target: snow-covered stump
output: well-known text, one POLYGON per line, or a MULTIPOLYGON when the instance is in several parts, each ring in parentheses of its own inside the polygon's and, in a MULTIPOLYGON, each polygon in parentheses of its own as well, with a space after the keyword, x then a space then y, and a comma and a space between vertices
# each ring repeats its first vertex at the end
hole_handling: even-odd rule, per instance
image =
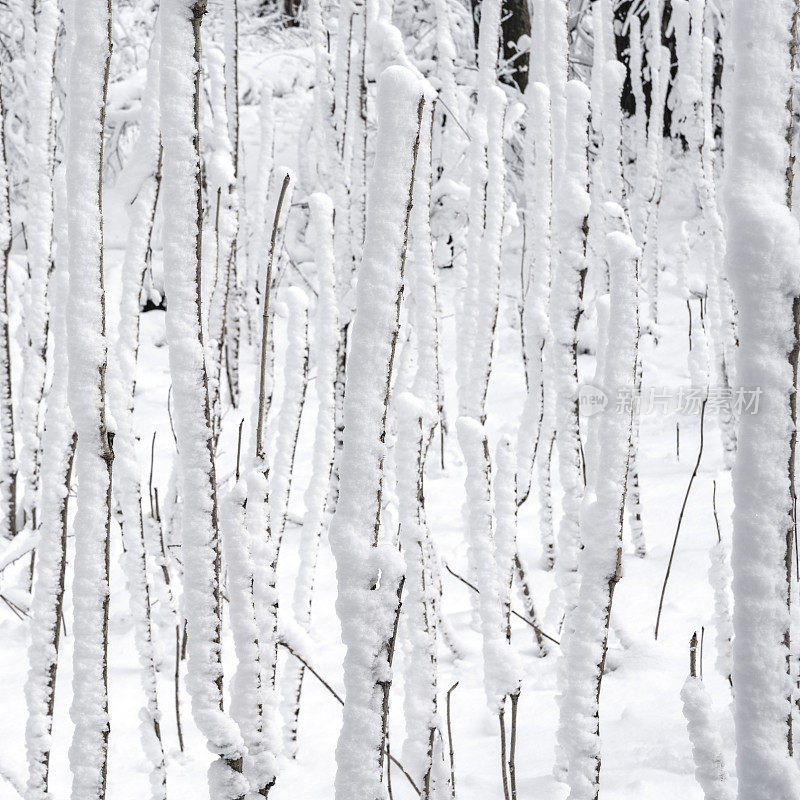
MULTIPOLYGON (((550 92, 543 84, 530 82, 526 91, 527 114, 527 132, 525 172, 526 202, 525 226, 526 240, 525 263, 524 267, 526 282, 522 323, 525 337, 528 393, 523 407, 518 434, 518 502, 523 503, 530 493, 534 466, 541 439, 545 396, 543 354, 549 332, 548 311, 551 263, 552 159, 550 116, 550 92)), ((553 548, 545 544, 544 548, 551 566, 554 560, 553 548)))
POLYGON ((552 353, 555 402, 554 415, 559 458, 559 475, 563 493, 563 513, 560 525, 558 542, 557 585, 562 594, 565 608, 569 610, 576 600, 578 580, 578 554, 581 544, 580 516, 584 490, 582 464, 578 394, 577 328, 580 317, 583 290, 586 274, 586 234, 589 214, 588 169, 587 163, 589 91, 585 84, 577 80, 568 82, 566 89, 566 138, 564 171, 554 198, 553 219, 557 236, 554 240, 555 251, 550 304, 550 324, 552 331, 552 353))
POLYGON ((49 321, 48 287, 52 261, 54 138, 53 116, 55 51, 60 22, 57 0, 42 0, 35 15, 35 50, 28 88, 29 135, 27 145, 28 181, 27 194, 26 235, 29 278, 23 303, 22 349, 23 361, 20 418, 21 447, 19 462, 20 478, 23 488, 22 506, 25 526, 35 532, 39 521, 38 507, 40 490, 41 446, 40 426, 47 371, 47 345, 49 321))
POLYGON ((381 73, 378 91, 378 128, 375 162, 369 188, 366 243, 359 275, 344 410, 344 443, 340 466, 339 498, 330 533, 331 546, 336 560, 339 592, 336 606, 346 650, 344 666, 345 696, 343 723, 337 747, 336 800, 384 798, 382 780, 395 623, 402 577, 402 560, 393 546, 382 539, 380 514, 383 479, 385 423, 398 330, 410 204, 423 104, 422 88, 416 77, 403 67, 393 66, 381 73))
POLYGON ((63 601, 65 585, 69 487, 76 440, 67 401, 68 357, 66 315, 68 293, 66 212, 64 175, 61 170, 57 178, 55 230, 58 250, 50 288, 54 311, 51 319, 54 341, 54 372, 48 396, 43 439, 42 490, 36 579, 34 583, 30 617, 29 669, 25 689, 28 718, 26 724, 26 743, 28 775, 25 800, 41 800, 48 796, 49 767, 58 657, 63 615, 63 601))
POLYGON ((277 755, 273 744, 264 734, 264 695, 262 681, 264 677, 261 662, 261 652, 254 597, 254 569, 249 544, 245 509, 247 500, 245 481, 240 479, 237 471, 235 482, 222 504, 221 526, 224 556, 227 568, 230 616, 237 661, 237 667, 231 683, 231 715, 238 726, 247 750, 243 771, 248 780, 251 792, 266 798, 275 781, 277 773, 277 755))
POLYGON ((8 539, 15 537, 17 518, 17 470, 14 428, 8 308, 8 277, 9 257, 12 241, 8 172, 7 168, 5 123, 6 111, 0 93, 0 506, 0 516, 2 527, 0 537, 8 539))
POLYGON ((113 450, 113 433, 108 430, 106 402, 107 341, 104 283, 102 201, 104 110, 111 50, 111 0, 89 0, 75 7, 75 42, 69 67, 69 104, 66 164, 69 252, 69 314, 67 318, 68 365, 68 404, 78 439, 74 465, 78 484, 75 521, 73 693, 70 714, 75 726, 69 754, 73 781, 73 797, 100 800, 105 796, 109 725, 107 684, 109 539, 113 450))
POLYGON ((122 285, 117 342, 110 371, 109 392, 111 407, 117 427, 114 445, 116 466, 114 492, 122 513, 121 526, 125 552, 122 561, 129 593, 135 640, 142 672, 141 677, 145 698, 141 728, 142 743, 146 757, 152 761, 151 788, 153 800, 166 799, 166 772, 161 735, 151 611, 151 596, 147 573, 145 526, 141 501, 140 470, 136 454, 136 436, 133 419, 140 327, 140 299, 151 246, 151 238, 160 188, 161 159, 160 122, 158 95, 160 36, 156 28, 149 56, 140 135, 132 159, 137 181, 129 188, 133 198, 129 208, 129 227, 122 273, 122 285))
POLYGON ((788 204, 790 153, 786 138, 793 122, 786 102, 793 84, 791 67, 793 2, 766 2, 734 2, 729 30, 737 77, 726 94, 726 179, 724 196, 728 238, 726 265, 739 307, 738 387, 758 393, 758 413, 744 413, 740 419, 737 457, 733 472, 734 516, 732 560, 734 605, 733 675, 739 800, 789 800, 800 792, 796 763, 792 758, 791 706, 792 682, 787 666, 790 655, 790 615, 788 605, 792 559, 792 456, 797 324, 793 311, 800 292, 797 255, 800 250, 798 223, 788 204))
MULTIPOLYGON (((567 777, 571 800, 596 800, 600 790, 600 733, 599 704, 601 684, 606 658, 609 627, 614 591, 621 574, 623 512, 630 446, 632 412, 609 410, 601 415, 598 431, 597 476, 587 489, 581 512, 582 549, 579 556, 580 587, 576 605, 568 619, 568 629, 562 637, 565 681, 559 698, 560 712, 558 739, 567 757, 567 777)), ((605 349, 604 391, 611 397, 628 396, 634 387, 639 333, 637 268, 639 251, 631 236, 615 231, 607 236, 607 255, 610 268, 610 307, 608 332, 605 349)))
MULTIPOLYGON (((310 630, 313 594, 320 540, 325 523, 328 490, 335 449, 335 429, 334 425, 336 364, 338 329, 334 271, 333 236, 333 206, 329 197, 321 192, 309 196, 311 223, 315 238, 315 258, 319 291, 314 326, 313 351, 316 368, 315 388, 318 401, 318 406, 312 462, 312 476, 304 497, 306 510, 300 533, 300 560, 293 598, 293 609, 296 622, 307 634, 310 630)), ((287 666, 282 679, 283 689, 284 744, 287 755, 297 757, 297 733, 301 694, 305 669, 304 665, 295 660, 287 666)))
POLYGON ((734 800, 735 793, 726 768, 723 752, 723 744, 714 716, 712 702, 701 677, 697 675, 697 635, 695 631, 690 642, 690 672, 681 691, 681 698, 695 765, 695 776, 703 792, 705 800, 734 800))
POLYGON ((165 285, 169 301, 166 321, 182 482, 182 527, 185 606, 188 628, 188 683, 194 718, 211 751, 220 757, 209 767, 209 789, 212 800, 230 800, 243 797, 248 787, 241 773, 245 745, 230 717, 222 709, 222 671, 220 645, 219 540, 213 434, 201 324, 201 309, 198 279, 202 219, 198 140, 200 26, 205 8, 203 0, 166 0, 161 6, 162 51, 160 85, 164 163, 162 183, 163 199, 170 209, 164 224, 165 285))
POLYGON ((309 356, 307 299, 305 293, 297 287, 290 287, 285 293, 288 317, 287 328, 286 356, 284 366, 284 389, 281 407, 277 419, 277 432, 270 484, 270 513, 271 533, 276 539, 276 545, 279 553, 285 527, 294 468, 295 454, 307 388, 309 356))

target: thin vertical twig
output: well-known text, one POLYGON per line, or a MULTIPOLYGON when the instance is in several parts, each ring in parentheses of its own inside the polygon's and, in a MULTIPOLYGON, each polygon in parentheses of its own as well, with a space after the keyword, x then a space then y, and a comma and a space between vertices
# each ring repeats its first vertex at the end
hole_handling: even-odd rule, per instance
POLYGON ((654 634, 654 637, 657 641, 664 598, 668 581, 670 575, 679 535, 684 514, 688 501, 690 492, 701 462, 703 452, 704 440, 704 426, 705 412, 708 398, 706 393, 701 405, 700 424, 700 440, 697 459, 689 481, 680 511, 669 559, 661 591, 654 634))

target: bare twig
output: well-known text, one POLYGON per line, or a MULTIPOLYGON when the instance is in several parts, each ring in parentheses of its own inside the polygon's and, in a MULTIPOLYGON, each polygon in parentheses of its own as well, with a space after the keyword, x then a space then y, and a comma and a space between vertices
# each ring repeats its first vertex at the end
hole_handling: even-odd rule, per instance
POLYGON ((679 515, 669 559, 662 587, 654 633, 654 637, 657 641, 659 631, 660 621, 667 584, 670 575, 684 513, 687 505, 690 492, 699 468, 703 452, 704 438, 704 425, 705 411, 708 397, 707 399, 707 393, 702 402, 700 418, 700 441, 697 459, 687 487, 679 515))
MULTIPOLYGON (((560 641, 546 633, 536 626, 525 617, 517 612, 513 609, 511 609, 510 613, 532 628, 543 637, 560 646, 560 641)), ((450 574, 476 593, 480 593, 477 587, 452 570, 446 562, 443 566, 450 574)))
MULTIPOLYGON (((285 641, 279 641, 278 644, 283 647, 301 663, 327 690, 338 702, 340 705, 344 706, 344 700, 322 676, 301 656, 285 641)), ((417 795, 422 795, 414 781, 399 760, 386 750, 386 757, 402 772, 417 795)))

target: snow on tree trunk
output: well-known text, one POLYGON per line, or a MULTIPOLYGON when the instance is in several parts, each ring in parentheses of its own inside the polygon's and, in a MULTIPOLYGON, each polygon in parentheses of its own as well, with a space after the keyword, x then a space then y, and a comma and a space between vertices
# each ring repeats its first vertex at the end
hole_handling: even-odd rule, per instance
POLYGON ((78 440, 74 466, 78 483, 75 521, 73 697, 70 714, 75 726, 70 753, 73 799, 105 798, 109 725, 107 683, 109 539, 113 450, 113 434, 108 431, 106 407, 107 350, 103 255, 102 176, 105 102, 111 51, 111 0, 89 0, 75 6, 75 42, 70 63, 68 133, 66 164, 69 250, 68 401, 78 440))
POLYGON ((57 0, 41 0, 36 17, 35 53, 31 80, 28 85, 29 134, 27 151, 28 185, 26 228, 29 279, 24 303, 23 326, 24 331, 22 385, 20 412, 20 428, 22 444, 20 455, 20 478, 24 487, 23 504, 26 526, 33 530, 37 528, 38 517, 37 510, 40 487, 41 445, 40 427, 47 368, 47 344, 49 321, 48 286, 52 258, 53 212, 54 127, 53 123, 55 48, 60 21, 57 0))
POLYGON ((134 198, 129 207, 129 228, 122 274, 119 327, 114 360, 111 364, 109 388, 111 406, 116 424, 115 449, 116 470, 114 492, 122 513, 122 532, 125 551, 122 558, 129 594, 145 699, 140 730, 145 755, 151 762, 151 791, 153 799, 166 798, 166 772, 161 734, 152 625, 150 588, 148 583, 144 523, 141 500, 140 471, 136 453, 136 435, 133 418, 135 386, 139 344, 140 299, 151 246, 151 239, 161 179, 161 151, 158 91, 160 39, 156 28, 149 56, 139 139, 132 157, 136 171, 141 171, 142 179, 134 189, 134 198))
POLYGON ((695 765, 695 776, 703 792, 705 800, 734 800, 735 793, 726 768, 723 752, 723 744, 714 715, 712 702, 701 677, 697 675, 696 659, 697 647, 697 637, 696 632, 692 638, 690 648, 690 673, 681 689, 681 698, 695 765))
POLYGON ((166 292, 168 297, 167 331, 174 398, 174 412, 182 477, 182 520, 185 606, 188 628, 188 687, 191 695, 194 718, 211 751, 220 757, 209 768, 209 789, 212 800, 228 800, 245 796, 246 784, 242 776, 243 743, 238 730, 222 708, 222 673, 220 636, 219 541, 213 435, 202 331, 199 277, 202 210, 198 143, 200 26, 205 8, 203 0, 165 0, 161 7, 162 52, 160 85, 164 157, 163 172, 163 200, 170 213, 165 216, 163 236, 166 292))
POLYGON ((256 172, 253 178, 255 196, 252 207, 252 218, 249 223, 252 233, 249 244, 247 283, 244 296, 249 326, 249 337, 252 342, 257 342, 259 338, 261 315, 259 311, 258 290, 261 276, 264 271, 268 252, 267 246, 269 226, 267 216, 267 208, 274 163, 274 118, 272 92, 271 86, 264 86, 261 92, 259 107, 259 121, 260 137, 256 172))
POLYGON ((0 376, 0 497, 2 526, 0 536, 9 539, 16 535, 17 497, 16 486, 17 472, 11 375, 11 365, 8 311, 8 278, 9 256, 12 240, 5 124, 6 112, 0 93, 0 376))
POLYGON ((589 211, 588 172, 587 162, 589 90, 581 81, 570 81, 566 88, 566 140, 564 170, 554 198, 553 223, 557 236, 554 243, 553 273, 550 306, 556 435, 559 455, 559 476, 563 491, 563 512, 558 537, 557 586, 562 595, 562 606, 569 610, 575 603, 579 584, 578 569, 578 555, 581 545, 580 517, 584 488, 581 455, 578 397, 577 329, 586 270, 586 235, 589 211))
POLYGON ((796 346, 797 326, 792 307, 800 293, 797 257, 800 247, 797 221, 787 203, 789 192, 791 113, 786 103, 792 87, 790 32, 794 5, 790 0, 737 2, 733 3, 730 32, 736 77, 728 93, 725 207, 728 230, 726 265, 739 307, 739 346, 736 369, 738 386, 760 392, 758 414, 744 413, 740 420, 737 457, 733 472, 734 516, 732 558, 734 606, 733 676, 739 800, 787 800, 800 792, 796 764, 792 761, 791 708, 791 680, 787 668, 790 646, 790 615, 788 605, 793 527, 790 461, 793 424, 792 391, 795 378, 790 356, 796 346))
POLYGON ((409 392, 398 397, 397 486, 401 548, 405 559, 406 593, 404 604, 408 646, 404 674, 404 710, 406 737, 403 749, 404 765, 422 792, 421 797, 430 798, 434 767, 435 743, 442 734, 437 705, 438 672, 436 622, 431 596, 432 587, 425 542, 429 538, 424 505, 424 467, 430 438, 425 423, 425 404, 409 392))
MULTIPOLYGON (((562 639, 565 679, 559 700, 560 712, 558 739, 566 754, 568 765, 567 777, 571 800, 597 800, 600 790, 600 731, 599 708, 601 682, 606 660, 609 627, 614 589, 621 575, 622 541, 622 524, 630 445, 632 412, 610 409, 601 415, 597 443, 598 450, 596 478, 587 488, 581 512, 582 549, 579 556, 580 587, 576 605, 569 616, 562 639)), ((630 236, 619 231, 607 235, 607 254, 610 270, 610 311, 605 353, 604 390, 609 397, 629 396, 634 387, 639 333, 638 312, 638 248, 630 236)))
MULTIPOLYGON (((736 342, 733 302, 729 283, 724 267, 726 241, 723 221, 718 206, 715 177, 714 124, 712 109, 714 48, 710 39, 704 37, 702 59, 702 111, 698 125, 702 132, 699 147, 698 187, 705 232, 709 239, 710 252, 706 268, 706 279, 708 295, 708 313, 714 351, 714 380, 719 388, 728 394, 735 379, 734 370, 736 342)), ((719 425, 726 468, 732 468, 736 451, 736 421, 727 403, 722 405, 719 425)), ((695 12, 699 20, 702 8, 695 12)))
POLYGON ((64 173, 61 169, 56 177, 56 221, 55 230, 58 249, 50 289, 53 306, 52 324, 54 340, 54 372, 48 396, 43 439, 42 491, 36 580, 33 589, 30 626, 31 638, 28 654, 29 668, 25 689, 28 715, 26 730, 28 773, 26 800, 43 800, 48 791, 52 725, 65 584, 67 535, 67 505, 76 438, 67 402, 68 358, 66 322, 67 318, 68 276, 66 259, 68 247, 64 173))
POLYGON ((251 792, 266 797, 276 778, 277 770, 276 752, 269 747, 270 741, 264 735, 264 708, 265 704, 263 687, 264 673, 261 663, 261 652, 254 597, 254 568, 249 545, 245 509, 247 499, 244 480, 237 478, 223 504, 222 525, 223 547, 227 569, 230 615, 230 620, 237 660, 237 667, 231 683, 231 715, 237 723, 247 750, 244 772, 249 782, 251 792))
POLYGON ((470 550, 470 559, 475 568, 478 592, 477 601, 483 652, 484 686, 490 712, 496 715, 501 712, 506 697, 519 691, 520 669, 516 652, 512 650, 507 638, 494 542, 490 466, 488 443, 483 427, 477 420, 462 415, 457 421, 457 432, 467 466, 467 543, 470 550))
POLYGON ((730 544, 725 540, 721 538, 712 547, 709 554, 710 562, 708 574, 710 584, 713 590, 714 598, 714 617, 716 653, 716 669, 725 680, 730 681, 732 672, 731 649, 733 636, 732 613, 732 600, 730 592, 731 581, 730 544))
POLYGON ((640 274, 643 286, 647 291, 649 302, 643 309, 647 314, 646 323, 651 329, 654 341, 658 341, 658 312, 660 263, 659 224, 663 174, 663 132, 666 95, 669 84, 669 68, 671 56, 668 49, 661 46, 662 36, 662 0, 647 0, 650 23, 650 39, 647 56, 651 82, 651 102, 647 133, 647 151, 642 163, 645 171, 637 174, 638 182, 637 193, 646 198, 647 205, 640 233, 642 238, 637 240, 642 250, 640 274))
MULTIPOLYGON (((316 372, 315 384, 318 406, 312 462, 312 476, 304 497, 306 511, 300 533, 300 562, 294 588, 293 609, 296 622, 307 634, 310 629, 313 593, 320 540, 325 523, 328 489, 335 448, 335 430, 334 426, 336 362, 338 332, 333 253, 333 206, 327 194, 315 193, 309 197, 311 223, 315 238, 315 254, 319 291, 315 316, 313 349, 316 372)), ((301 694, 305 668, 298 662, 288 664, 283 676, 283 713, 285 724, 285 745, 287 756, 297 757, 297 731, 301 694)))
POLYGON ((247 275, 247 266, 245 262, 246 249, 237 246, 245 235, 239 222, 246 221, 244 174, 240 167, 239 61, 239 9, 238 0, 226 0, 224 7, 224 39, 227 116, 231 146, 236 194, 239 204, 237 208, 234 226, 235 231, 231 248, 231 263, 228 271, 224 361, 231 404, 237 406, 239 397, 239 359, 242 316, 241 299, 242 290, 240 274, 247 275))
POLYGON ((270 513, 271 529, 279 551, 286 523, 298 437, 307 388, 309 355, 307 299, 304 292, 297 287, 290 287, 285 294, 288 315, 286 353, 284 365, 284 389, 281 407, 277 421, 277 433, 270 485, 270 513))
POLYGON ((216 259, 213 268, 214 280, 210 300, 208 327, 209 337, 207 359, 211 366, 209 381, 210 399, 214 432, 218 437, 222 415, 222 392, 223 370, 228 334, 229 305, 237 299, 230 292, 234 266, 238 225, 238 198, 233 147, 229 132, 225 78, 226 64, 222 51, 213 48, 207 55, 213 117, 213 130, 212 153, 206 164, 206 177, 210 196, 215 206, 215 245, 211 255, 216 259))
POLYGON ((423 105, 422 89, 415 76, 401 66, 386 68, 380 78, 378 92, 378 128, 375 162, 369 189, 366 244, 357 284, 357 302, 347 374, 348 389, 344 409, 344 445, 341 460, 338 504, 330 532, 331 545, 336 561, 339 592, 336 606, 346 650, 344 666, 345 696, 343 723, 337 748, 336 800, 383 799, 382 776, 391 674, 390 659, 403 565, 395 547, 381 538, 381 503, 385 451, 386 415, 399 322, 410 203, 423 105))
MULTIPOLYGON (((552 197, 552 156, 550 118, 550 95, 546 85, 530 81, 527 90, 527 131, 525 172, 526 206, 525 222, 526 252, 523 326, 525 335, 528 392, 521 417, 518 438, 518 502, 522 502, 529 496, 532 480, 532 472, 542 435, 545 393, 543 353, 549 335, 548 310, 550 283, 550 265, 552 197)), ((552 567, 552 551, 548 558, 552 567)), ((544 546, 545 552, 553 549, 544 546)))

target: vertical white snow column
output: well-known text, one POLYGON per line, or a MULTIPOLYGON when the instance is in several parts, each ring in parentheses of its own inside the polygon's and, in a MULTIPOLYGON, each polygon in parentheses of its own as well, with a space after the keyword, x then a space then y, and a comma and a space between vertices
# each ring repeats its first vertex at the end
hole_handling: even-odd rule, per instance
POLYGON ((735 794, 725 763, 722 740, 715 720, 712 702, 701 677, 696 675, 696 651, 697 641, 696 632, 692 638, 690 654, 690 673, 681 689, 681 697, 695 764, 695 776, 703 792, 705 800, 734 800, 735 794))
MULTIPOLYGON (((528 392, 521 416, 518 437, 518 502, 523 501, 530 492, 533 466, 541 440, 544 405, 544 373, 543 354, 549 331, 548 311, 551 271, 552 159, 550 113, 550 93, 545 84, 530 82, 526 94, 527 112, 525 178, 526 204, 526 265, 525 308, 523 322, 527 354, 528 392)), ((552 551, 552 543, 543 548, 552 551)))
POLYGON ((28 88, 29 133, 27 147, 28 172, 26 230, 29 279, 27 284, 22 316, 25 339, 22 344, 23 362, 20 413, 21 450, 20 455, 20 477, 24 492, 23 503, 27 526, 34 531, 38 522, 37 507, 40 488, 39 473, 41 464, 40 415, 42 409, 46 375, 49 310, 47 295, 52 256, 54 142, 53 120, 55 47, 60 23, 57 0, 42 0, 36 14, 35 52, 28 88))
POLYGON ((254 196, 252 203, 252 218, 249 223, 253 232, 249 242, 247 282, 245 289, 245 300, 249 326, 249 335, 251 342, 259 341, 261 316, 258 299, 258 289, 268 255, 268 240, 269 224, 267 218, 267 206, 274 163, 274 120, 272 90, 271 86, 264 86, 261 91, 259 106, 259 146, 256 173, 252 179, 254 196))
POLYGON ((643 53, 641 23, 639 16, 634 14, 630 16, 630 75, 632 90, 635 101, 635 114, 633 119, 632 152, 634 159, 635 190, 631 202, 631 222, 634 238, 641 247, 648 204, 647 192, 642 180, 649 167, 647 163, 647 115, 645 101, 643 78, 643 53))
MULTIPOLYGON (((560 713, 558 740, 567 756, 568 766, 567 778, 571 800, 596 800, 599 792, 600 769, 599 696, 607 649, 608 635, 614 589, 621 573, 622 523, 630 444, 632 411, 619 411, 611 407, 601 415, 598 433, 598 469, 595 481, 588 486, 581 511, 581 531, 583 547, 578 558, 580 585, 576 606, 568 618, 569 634, 565 642, 565 679, 559 699, 560 713)), ((607 256, 610 267, 610 299, 608 333, 604 343, 605 355, 604 391, 612 398, 629 395, 634 387, 639 333, 637 264, 639 251, 632 237, 619 231, 607 235, 607 256)))
POLYGON ((562 0, 544 0, 544 22, 546 29, 544 40, 546 46, 545 69, 550 92, 552 131, 553 165, 553 183, 556 188, 563 172, 566 131, 566 105, 565 90, 569 72, 569 46, 567 11, 567 3, 562 0))
POLYGON ((475 271, 475 330, 470 361, 469 382, 466 389, 471 396, 467 410, 468 415, 481 419, 485 418, 485 406, 491 372, 499 306, 502 240, 505 205, 505 167, 503 130, 507 100, 504 93, 497 85, 488 90, 486 123, 487 145, 486 149, 488 170, 485 191, 484 225, 478 258, 478 265, 475 271))
POLYGON ((220 634, 219 545, 215 472, 207 373, 203 348, 198 277, 201 229, 197 116, 198 106, 199 36, 204 4, 185 0, 165 0, 160 9, 162 32, 161 85, 162 131, 164 154, 162 199, 171 212, 165 216, 163 237, 166 293, 168 297, 167 330, 183 493, 182 528, 185 609, 188 627, 188 683, 194 718, 211 751, 220 757, 209 768, 209 789, 212 800, 226 800, 243 796, 247 786, 241 774, 243 742, 232 720, 222 711, 220 634))
POLYGON ((589 93, 588 86, 574 79, 566 85, 566 132, 565 169, 554 198, 554 228, 559 234, 554 243, 557 253, 554 263, 550 304, 550 323, 552 330, 553 375, 555 383, 555 417, 559 458, 559 474, 563 492, 563 514, 559 528, 556 576, 563 603, 568 613, 576 602, 578 587, 577 563, 581 540, 580 529, 580 511, 583 494, 578 399, 577 327, 586 272, 586 233, 590 202, 588 188, 588 166, 587 162, 589 93))
POLYGON ((790 55, 793 3, 789 0, 737 0, 733 3, 730 31, 736 73, 726 97, 726 171, 724 195, 728 238, 726 264, 739 308, 738 385, 748 391, 760 391, 758 413, 744 413, 740 419, 737 457, 733 472, 734 516, 732 560, 734 607, 733 679, 735 688, 736 758, 740 800, 787 800, 798 796, 799 788, 796 762, 791 758, 787 722, 791 717, 792 682, 788 671, 790 616, 787 602, 791 569, 792 505, 789 468, 792 427, 790 399, 793 388, 793 369, 788 357, 796 343, 792 303, 800 293, 800 242, 798 223, 787 204, 787 171, 790 154, 786 138, 791 121, 786 102, 793 84, 790 55))
POLYGON ((145 697, 140 732, 146 757, 151 760, 151 790, 154 800, 166 797, 166 773, 161 739, 155 659, 152 637, 150 588, 148 584, 140 483, 140 469, 136 454, 136 435, 133 418, 137 362, 139 345, 140 299, 150 245, 160 185, 161 145, 160 137, 159 82, 160 35, 157 23, 148 61, 139 138, 133 155, 135 172, 142 176, 133 189, 134 197, 129 207, 129 227, 122 273, 122 286, 117 340, 110 368, 109 394, 112 412, 116 423, 114 493, 122 512, 122 534, 125 547, 122 560, 130 598, 130 605, 145 697))
MULTIPOLYGON (((725 250, 726 246, 724 225, 719 209, 716 190, 715 169, 713 98, 714 44, 709 38, 704 38, 702 61, 702 118, 700 122, 702 134, 699 152, 700 161, 699 190, 705 233, 709 240, 710 252, 706 266, 707 300, 710 333, 714 354, 714 369, 711 374, 717 386, 727 391, 735 381, 734 368, 736 341, 733 301, 729 281, 724 269, 725 250)), ((732 468, 735 459, 736 449, 736 419, 727 406, 721 410, 719 425, 726 468, 732 468)))
POLYGON ((402 560, 394 547, 380 536, 380 517, 383 476, 385 421, 399 321, 409 210, 423 101, 421 86, 416 77, 402 66, 387 67, 380 78, 378 92, 378 127, 375 161, 369 188, 366 243, 357 283, 357 306, 347 370, 347 392, 344 408, 344 447, 341 459, 338 507, 330 531, 331 546, 336 560, 339 591, 336 606, 346 650, 344 666, 345 698, 342 727, 337 748, 336 800, 383 797, 382 776, 385 712, 391 676, 388 653, 398 601, 397 592, 402 576, 402 560))
POLYGON ((408 280, 412 302, 411 319, 416 340, 416 371, 412 385, 412 393, 422 401, 424 407, 423 422, 426 433, 426 448, 440 416, 443 404, 439 342, 440 314, 438 299, 438 281, 433 259, 433 246, 430 222, 432 171, 432 140, 435 106, 426 95, 426 105, 420 132, 420 138, 411 212, 409 222, 410 228, 412 261, 408 280))
POLYGON ((462 416, 457 419, 457 433, 467 466, 466 492, 467 496, 467 542, 470 552, 470 561, 474 565, 478 590, 477 605, 483 649, 484 685, 490 713, 499 714, 506 696, 519 690, 520 667, 517 656, 506 638, 506 633, 494 542, 489 451, 483 425, 474 419, 462 416))
POLYGON ((715 666, 722 677, 730 682, 732 671, 732 655, 731 651, 733 638, 732 609, 733 604, 730 592, 731 582, 730 545, 727 540, 720 538, 712 547, 709 554, 710 562, 708 573, 709 582, 712 588, 714 597, 714 617, 716 656, 715 666))
POLYGON ((75 462, 78 484, 75 522, 73 695, 70 713, 75 727, 69 755, 73 778, 72 797, 81 800, 105 797, 108 736, 107 657, 109 539, 113 434, 108 434, 106 414, 106 382, 107 352, 103 263, 102 193, 102 164, 105 97, 111 51, 111 8, 109 0, 88 0, 75 6, 75 44, 70 63, 68 133, 66 164, 69 248, 68 381, 68 404, 79 437, 75 462))
MULTIPOLYGON (((651 104, 647 134, 647 152, 643 162, 644 170, 637 190, 648 200, 642 232, 643 239, 638 242, 642 248, 641 279, 648 296, 647 310, 649 315, 648 325, 655 327, 658 321, 659 238, 658 234, 662 180, 663 135, 664 113, 666 94, 669 83, 668 74, 662 75, 662 64, 670 65, 670 51, 661 46, 662 34, 661 30, 662 10, 661 0, 649 0, 649 46, 647 52, 647 63, 650 71, 651 85, 651 104)), ((657 341, 657 329, 653 331, 657 341)))
POLYGON ((26 744, 28 767, 26 800, 42 800, 47 797, 52 721, 62 620, 66 557, 68 487, 74 452, 74 431, 67 401, 68 355, 66 323, 68 299, 66 192, 63 168, 56 175, 56 207, 55 226, 56 246, 55 270, 50 287, 53 309, 51 321, 54 341, 54 372, 48 396, 43 439, 42 490, 36 577, 30 613, 29 671, 25 687, 28 716, 26 724, 26 744))
MULTIPOLYGON (((300 561, 294 589, 293 606, 295 620, 307 634, 310 629, 313 593, 320 540, 325 523, 326 503, 335 447, 335 391, 338 326, 334 276, 333 231, 333 205, 327 194, 315 193, 309 197, 309 208, 315 240, 315 260, 319 290, 314 325, 313 351, 316 368, 315 388, 318 406, 312 462, 312 476, 304 496, 306 511, 300 533, 300 561)), ((284 737, 287 755, 295 757, 297 749, 297 731, 304 667, 297 662, 287 664, 283 680, 283 715, 286 728, 284 737)))
POLYGON ((496 471, 493 484, 495 503, 496 528, 494 540, 498 579, 498 589, 502 614, 502 625, 506 637, 510 642, 511 634, 510 620, 511 612, 511 592, 516 561, 517 537, 516 466, 515 451, 511 437, 507 435, 502 435, 496 447, 496 471))
MULTIPOLYGON (((505 111, 505 97, 495 85, 499 42, 500 3, 496 0, 489 0, 482 7, 478 45, 478 98, 470 128, 468 226, 466 248, 466 261, 459 288, 456 308, 458 317, 457 366, 459 413, 477 417, 481 415, 479 397, 483 386, 475 382, 476 350, 485 350, 485 327, 483 318, 487 305, 492 302, 496 278, 492 277, 489 286, 481 287, 481 279, 499 269, 499 246, 502 233, 503 191, 498 192, 497 185, 504 186, 505 168, 501 153, 500 173, 492 175, 489 169, 489 145, 502 148, 502 120, 500 124, 500 142, 490 143, 489 128, 497 129, 497 113, 502 118, 505 111), (500 200, 500 208, 490 208, 489 194, 500 200), (496 236, 497 252, 491 254, 496 236), (490 264, 483 260, 489 252, 490 264), (490 296, 484 300, 483 292, 490 296), (499 210, 499 230, 497 215, 499 210)), ((491 342, 488 362, 483 354, 477 368, 483 371, 484 364, 491 364, 491 342)))
POLYGON ((234 269, 236 236, 238 228, 238 200, 233 145, 231 140, 227 108, 226 63, 222 50, 212 48, 207 55, 213 122, 211 153, 206 162, 206 175, 210 201, 214 210, 215 244, 212 254, 215 258, 213 289, 211 293, 208 315, 208 340, 206 357, 210 365, 209 386, 214 432, 218 437, 221 417, 223 363, 228 333, 227 326, 229 314, 231 275, 234 269))
POLYGON ((11 537, 16 533, 16 485, 17 469, 14 436, 14 421, 12 395, 8 306, 8 272, 9 256, 12 240, 8 173, 5 140, 5 108, 0 94, 0 316, 0 501, 3 507, 3 526, 0 536, 11 537))
POLYGON ((277 434, 270 486, 270 515, 272 536, 276 537, 276 544, 279 551, 286 521, 297 441, 307 387, 309 353, 307 297, 299 287, 290 287, 285 294, 288 314, 286 352, 284 367, 284 388, 282 402, 277 422, 277 434))
POLYGON ((437 709, 437 671, 436 621, 431 600, 432 584, 427 562, 426 544, 429 534, 425 517, 423 485, 425 458, 429 437, 424 421, 425 405, 410 393, 403 393, 397 400, 398 429, 397 446, 397 489, 401 543, 405 562, 405 587, 404 610, 408 643, 405 667, 404 696, 404 710, 406 737, 403 749, 404 762, 417 786, 425 790, 424 796, 429 796, 431 779, 434 766, 434 741, 440 726, 437 709))
POLYGON ((231 683, 231 715, 238 725, 247 750, 247 757, 244 770, 252 792, 264 795, 276 780, 276 755, 267 746, 264 733, 263 718, 264 711, 263 674, 261 663, 259 637, 254 600, 254 571, 248 539, 245 518, 246 493, 244 481, 237 476, 236 481, 223 503, 221 524, 224 554, 227 568, 230 620, 237 660, 237 667, 231 683))
POLYGON ((331 111, 333 107, 332 79, 330 66, 330 57, 327 46, 327 31, 320 0, 309 0, 307 14, 313 49, 315 72, 313 92, 313 119, 316 154, 316 187, 319 191, 332 192, 334 176, 332 172, 334 161, 337 157, 335 139, 335 131, 331 111))

